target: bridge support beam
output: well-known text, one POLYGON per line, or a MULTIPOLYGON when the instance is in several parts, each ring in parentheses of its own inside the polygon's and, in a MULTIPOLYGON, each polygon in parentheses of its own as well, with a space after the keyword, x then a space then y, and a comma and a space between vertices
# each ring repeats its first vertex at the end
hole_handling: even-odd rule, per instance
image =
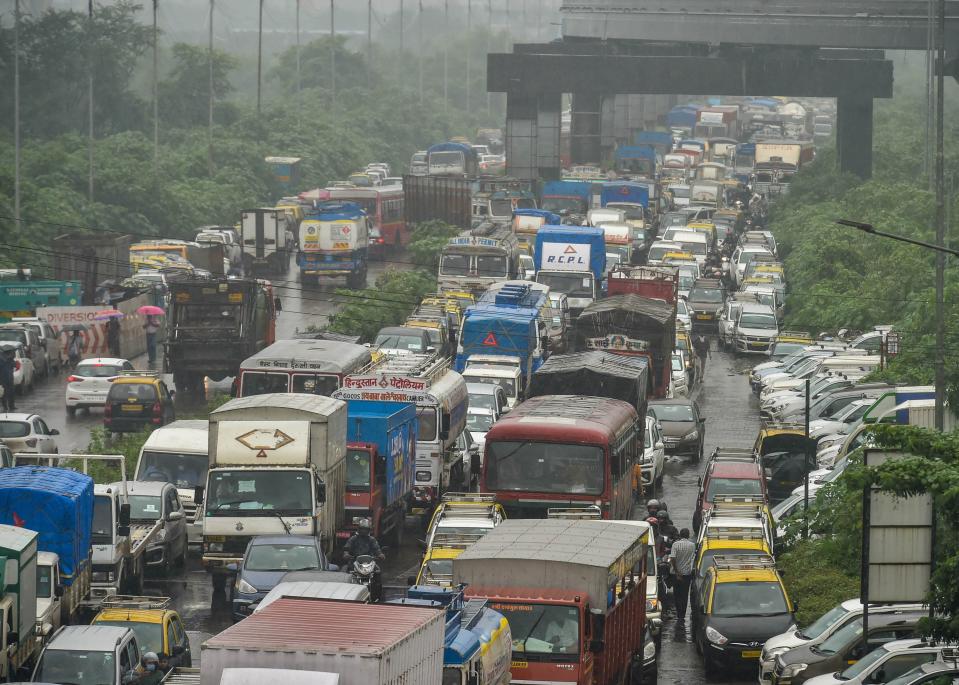
POLYGON ((572 164, 599 164, 601 157, 602 96, 598 93, 579 91, 572 94, 570 137, 570 156, 572 164))
POLYGON ((557 180, 560 176, 560 131, 561 93, 524 94, 511 92, 507 99, 506 128, 506 141, 507 173, 512 177, 530 179, 557 180))
POLYGON ((873 101, 871 97, 851 96, 839 96, 837 100, 836 144, 840 171, 852 173, 864 179, 870 178, 872 174, 873 112, 873 101))

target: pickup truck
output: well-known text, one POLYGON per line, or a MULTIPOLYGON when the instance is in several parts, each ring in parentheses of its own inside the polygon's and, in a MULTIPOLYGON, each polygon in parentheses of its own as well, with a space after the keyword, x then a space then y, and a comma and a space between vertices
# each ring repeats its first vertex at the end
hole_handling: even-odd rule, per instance
MULTIPOLYGON (((145 537, 150 537, 146 550, 146 567, 159 570, 166 576, 174 566, 183 567, 186 563, 188 548, 185 511, 179 499, 176 486, 171 483, 133 481, 126 484, 131 504, 131 541, 136 548, 145 537)), ((120 488, 122 483, 114 483, 111 487, 120 488)))
POLYGON ((34 668, 31 682, 62 683, 78 683, 78 674, 83 673, 82 682, 96 683, 100 685, 123 685, 136 682, 141 656, 140 648, 134 631, 129 627, 107 626, 77 626, 62 627, 52 638, 42 652, 34 668))

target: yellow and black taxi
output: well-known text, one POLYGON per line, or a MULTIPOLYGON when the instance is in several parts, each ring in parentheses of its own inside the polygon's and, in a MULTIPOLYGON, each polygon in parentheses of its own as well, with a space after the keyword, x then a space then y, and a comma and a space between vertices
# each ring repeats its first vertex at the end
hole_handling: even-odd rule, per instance
POLYGON ((141 654, 152 651, 168 661, 168 668, 179 667, 191 667, 192 659, 190 642, 178 612, 168 608, 170 600, 164 597, 132 596, 117 595, 103 601, 100 612, 93 618, 92 625, 99 626, 114 626, 133 629, 141 654))
POLYGON ((766 640, 787 630, 795 624, 794 609, 771 557, 733 555, 713 555, 712 562, 699 582, 696 594, 691 596, 694 641, 703 658, 707 677, 717 673, 721 668, 756 667, 762 647, 766 640))
POLYGON ((148 426, 160 427, 176 420, 172 393, 157 373, 137 371, 126 373, 116 378, 112 383, 105 402, 103 423, 106 430, 116 433, 129 432, 136 432, 148 426))

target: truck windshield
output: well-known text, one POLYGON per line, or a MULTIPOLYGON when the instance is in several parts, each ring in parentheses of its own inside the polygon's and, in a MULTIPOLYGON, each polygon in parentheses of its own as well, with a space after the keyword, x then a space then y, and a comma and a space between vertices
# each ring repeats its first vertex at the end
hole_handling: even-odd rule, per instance
POLYGON ((460 276, 465 276, 469 274, 469 263, 470 259, 469 255, 458 253, 443 253, 441 261, 440 273, 443 275, 460 276))
POLYGON ((549 211, 556 213, 560 213, 564 211, 575 214, 584 212, 584 200, 573 197, 551 197, 543 199, 543 209, 549 211))
POLYGON ((36 593, 38 599, 47 598, 51 598, 52 586, 52 567, 44 565, 37 565, 37 588, 36 593))
POLYGON ((605 469, 603 449, 599 446, 535 442, 498 441, 486 444, 486 469, 487 483, 492 490, 587 494, 599 495, 603 493, 605 469))
POLYGON ((144 451, 141 456, 136 480, 174 483, 179 488, 191 488, 205 484, 209 461, 207 454, 176 453, 144 451))
POLYGON ((494 216, 511 216, 513 209, 513 201, 510 199, 494 199, 490 201, 490 213, 494 216))
POLYGON ((211 474, 209 486, 210 495, 207 500, 205 513, 207 517, 226 516, 244 516, 257 515, 264 510, 289 515, 309 515, 313 512, 312 492, 309 473, 301 470, 270 470, 215 471, 211 474))
POLYGON ((540 271, 536 276, 536 282, 549 286, 551 290, 563 293, 572 298, 581 297, 594 297, 594 281, 591 275, 574 272, 552 272, 540 271))
POLYGON ((449 151, 447 152, 434 152, 429 154, 429 164, 432 166, 457 166, 462 167, 464 164, 464 152, 449 151))
POLYGON ((712 604, 712 616, 769 616, 788 613, 784 594, 779 583, 773 582, 724 582, 716 584, 712 604))
POLYGON ((117 681, 116 666, 113 652, 46 649, 34 675, 34 680, 38 682, 59 683, 69 683, 75 685, 109 685, 117 681))
POLYGON ((262 372, 244 371, 242 374, 242 382, 241 397, 247 397, 257 395, 272 393, 285 393, 289 391, 289 386, 290 376, 285 373, 270 373, 262 372))
POLYGON ((578 661, 580 638, 580 625, 577 607, 537 604, 521 604, 493 602, 490 608, 503 614, 509 623, 512 636, 512 647, 514 654, 520 653, 530 660, 550 661, 578 661))
POLYGON ((508 261, 505 255, 477 255, 475 259, 476 261, 476 272, 481 277, 500 278, 504 278, 508 276, 508 261))
POLYGON ((111 497, 107 495, 97 495, 94 499, 94 504, 92 528, 92 544, 108 544, 112 542, 113 536, 113 527, 112 504, 111 497))
POLYGON ((161 498, 158 496, 142 496, 130 495, 129 500, 131 507, 131 520, 158 520, 161 514, 162 508, 161 498))
POLYGON ((348 450, 346 458, 346 489, 349 491, 369 491, 370 487, 370 452, 363 450, 348 450))

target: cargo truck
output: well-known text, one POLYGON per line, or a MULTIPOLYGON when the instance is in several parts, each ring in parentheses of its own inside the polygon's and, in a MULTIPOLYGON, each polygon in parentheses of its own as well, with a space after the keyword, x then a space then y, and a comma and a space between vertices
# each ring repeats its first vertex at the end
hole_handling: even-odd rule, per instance
POLYGON ((576 683, 580 685, 642 685, 646 601, 645 562, 648 530, 611 521, 563 519, 517 519, 504 521, 453 560, 453 582, 467 584, 467 597, 488 598, 490 608, 504 615, 509 623, 513 645, 512 682, 576 683))
POLYGON ((42 636, 50 635, 62 625, 73 623, 79 619, 83 602, 89 597, 91 578, 91 528, 94 508, 93 479, 87 475, 70 470, 50 467, 22 466, 0 469, 0 523, 14 525, 38 532, 37 589, 37 624, 42 636))
POLYGON ((493 283, 517 278, 519 270, 519 256, 521 251, 517 237, 510 226, 498 226, 491 223, 486 223, 449 239, 447 245, 442 249, 438 273, 438 286, 440 290, 454 290, 471 292, 478 295, 493 283))
POLYGON ((815 155, 815 149, 812 141, 800 141, 774 140, 776 141, 756 142, 753 151, 754 166, 765 163, 779 163, 793 165, 796 169, 801 168, 804 164, 812 161, 815 155))
POLYGON ((417 419, 416 406, 412 403, 359 400, 349 400, 347 404, 347 437, 345 501, 345 526, 336 533, 340 540, 348 539, 361 519, 370 519, 373 534, 379 541, 386 541, 398 548, 402 542, 406 513, 410 506, 416 453, 417 419))
POLYGON ((534 255, 537 282, 549 286, 551 290, 563 293, 568 296, 571 318, 577 317, 581 311, 599 297, 601 281, 605 273, 606 261, 604 232, 601 228, 565 226, 544 226, 537 232, 534 255))
POLYGON ((80 304, 92 306, 98 285, 105 280, 114 280, 118 282, 132 274, 129 259, 132 236, 113 233, 84 232, 63 234, 56 237, 51 244, 53 267, 53 277, 58 280, 81 282, 82 298, 80 304))
POLYGON ((440 220, 463 229, 469 229, 472 224, 472 185, 469 179, 437 176, 417 175, 404 175, 403 180, 404 206, 405 218, 408 224, 412 224, 435 220, 440 220))
POLYGON ((584 180, 568 180, 548 181, 543 184, 541 206, 543 210, 561 214, 584 217, 590 207, 592 196, 591 182, 584 180))
POLYGON ((38 536, 36 532, 21 527, 2 524, 0 528, 0 585, 3 593, 0 602, 0 638, 4 647, 0 657, 0 677, 3 681, 18 680, 18 671, 26 667, 37 655, 42 645, 36 634, 37 604, 37 570, 38 536))
POLYGON ((327 554, 331 553, 337 530, 342 527, 345 487, 346 403, 322 396, 290 393, 273 393, 231 400, 210 414, 209 443, 210 467, 205 488, 196 492, 195 501, 204 505, 202 564, 211 577, 214 589, 222 592, 229 574, 228 564, 240 565, 249 540, 256 535, 283 533, 321 537, 327 554))
POLYGON ((677 268, 669 267, 653 267, 649 266, 635 267, 620 267, 616 268, 610 272, 607 282, 607 292, 609 296, 625 294, 635 294, 651 299, 662 300, 669 304, 676 304, 679 285, 677 268))
POLYGON ((367 285, 369 237, 372 225, 369 217, 360 205, 353 202, 323 202, 307 211, 300 227, 301 240, 296 260, 300 271, 300 282, 317 282, 330 278, 345 277, 347 288, 360 289, 367 285))
POLYGON ((549 224, 558 225, 561 221, 561 216, 551 211, 540 209, 516 209, 512 216, 512 231, 516 236, 521 248, 528 253, 532 251, 535 241, 535 237, 540 227, 549 224))
POLYGON ((466 383, 461 375, 451 370, 447 359, 439 359, 432 355, 411 354, 397 357, 383 357, 357 373, 346 377, 341 388, 333 393, 333 397, 344 401, 363 400, 414 403, 417 408, 416 462, 412 506, 423 511, 426 521, 446 491, 464 491, 469 489, 470 473, 462 452, 456 449, 457 439, 466 425, 468 398, 466 383))
POLYGON ((451 141, 434 145, 427 149, 428 176, 436 176, 466 178, 472 179, 478 177, 479 167, 478 157, 475 150, 469 144, 451 141))
POLYGON ((244 273, 248 278, 258 274, 285 275, 289 269, 289 260, 296 243, 296 237, 293 233, 285 211, 277 208, 242 209, 240 220, 240 237, 244 273))
POLYGON ((657 165, 657 155, 654 149, 647 145, 638 145, 636 146, 618 146, 615 152, 615 170, 622 174, 651 178, 655 177, 657 165))
MULTIPOLYGON (((443 681, 443 657, 446 612, 433 608, 308 599, 282 598, 203 643, 199 685, 220 685, 224 669, 252 667, 326 672, 339 674, 339 685, 395 685, 400 682, 421 685, 441 685, 443 681)), ((271 678, 260 682, 279 682, 271 678)))

